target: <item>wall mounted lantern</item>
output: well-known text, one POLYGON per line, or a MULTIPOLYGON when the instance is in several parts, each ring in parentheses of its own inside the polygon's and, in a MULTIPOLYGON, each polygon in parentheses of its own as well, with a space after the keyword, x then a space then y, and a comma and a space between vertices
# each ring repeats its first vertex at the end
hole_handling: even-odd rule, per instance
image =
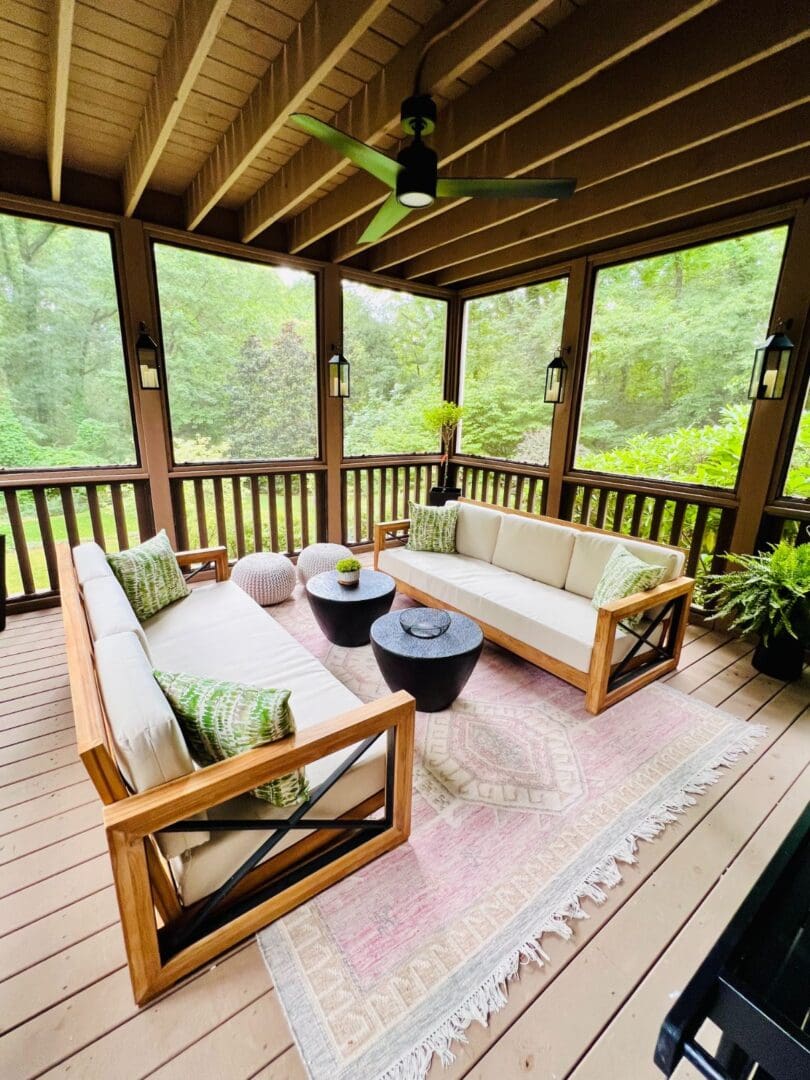
POLYGON ((750 399, 769 400, 782 398, 789 366, 790 358, 794 345, 785 332, 791 325, 791 320, 779 320, 776 332, 768 337, 765 342, 756 349, 748 395, 750 399))
POLYGON ((150 335, 145 322, 140 322, 138 336, 135 344, 140 380, 140 384, 143 389, 160 389, 159 348, 158 344, 150 335))
POLYGON ((564 350, 560 350, 557 355, 547 367, 544 399, 546 403, 558 404, 564 401, 566 378, 568 369, 563 357, 563 351, 570 352, 570 346, 564 350))
POLYGON ((350 363, 342 353, 333 344, 332 349, 333 354, 328 363, 329 389, 329 395, 334 398, 346 399, 350 397, 350 363))

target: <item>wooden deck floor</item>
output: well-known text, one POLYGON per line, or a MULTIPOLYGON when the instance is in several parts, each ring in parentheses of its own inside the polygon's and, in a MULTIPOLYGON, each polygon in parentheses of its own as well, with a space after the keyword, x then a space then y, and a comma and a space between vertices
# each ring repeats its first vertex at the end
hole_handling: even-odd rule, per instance
MULTIPOLYGON (((44 1075, 125 1080, 131 1077, 297 1080, 305 1074, 256 945, 252 940, 140 1012, 132 1002, 98 801, 76 757, 59 612, 49 611, 12 617, 0 642, 0 1076, 6 1080, 44 1075)), ((650 1060, 658 1026, 672 999, 721 930, 810 797, 810 678, 787 687, 752 670, 747 645, 694 626, 672 684, 736 715, 768 724, 768 738, 653 844, 643 845, 637 866, 626 868, 624 882, 577 927, 574 942, 547 941, 551 962, 544 969, 528 968, 511 988, 509 1004, 485 1029, 476 1025, 452 1068, 434 1067, 430 1077, 506 1080, 513 1077, 639 1080, 658 1076, 650 1060)))

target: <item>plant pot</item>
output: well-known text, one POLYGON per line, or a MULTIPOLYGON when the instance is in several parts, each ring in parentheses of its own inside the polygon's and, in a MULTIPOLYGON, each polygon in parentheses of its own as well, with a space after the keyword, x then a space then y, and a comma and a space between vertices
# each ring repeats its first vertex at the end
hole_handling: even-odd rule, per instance
POLYGON ((443 506, 447 501, 456 500, 461 496, 461 489, 457 487, 447 487, 433 486, 429 493, 429 505, 434 506, 443 506))
POLYGON ((336 571, 337 575, 337 580, 340 585, 349 588, 358 586, 360 579, 360 570, 346 571, 336 571))
POLYGON ((759 644, 754 651, 752 659, 753 666, 762 673, 786 682, 794 681, 801 676, 804 662, 804 644, 799 640, 783 632, 773 636, 769 645, 759 644))

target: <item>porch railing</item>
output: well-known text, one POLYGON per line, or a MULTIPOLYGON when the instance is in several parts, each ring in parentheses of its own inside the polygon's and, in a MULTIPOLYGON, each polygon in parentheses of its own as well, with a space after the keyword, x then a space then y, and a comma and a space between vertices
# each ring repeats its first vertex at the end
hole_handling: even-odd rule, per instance
POLYGON ((767 507, 762 521, 757 547, 763 549, 784 539, 798 545, 810 543, 810 505, 802 505, 794 501, 785 500, 784 502, 773 504, 767 507))
POLYGON ((539 469, 521 470, 518 466, 512 467, 489 463, 471 463, 467 461, 457 465, 457 483, 465 497, 534 513, 545 513, 547 492, 547 480, 545 471, 539 469))
POLYGON ((361 545, 371 543, 373 539, 373 527, 376 522, 407 517, 409 501, 426 502, 430 488, 439 481, 439 458, 435 456, 385 462, 378 459, 345 463, 342 468, 343 541, 348 545, 361 545))

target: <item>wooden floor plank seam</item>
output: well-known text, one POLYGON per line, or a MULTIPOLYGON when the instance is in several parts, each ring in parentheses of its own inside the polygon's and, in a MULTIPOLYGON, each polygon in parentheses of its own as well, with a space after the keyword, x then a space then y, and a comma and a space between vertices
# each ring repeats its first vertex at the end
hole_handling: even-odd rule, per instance
POLYGON ((14 733, 19 734, 23 731, 30 731, 33 724, 61 721, 63 725, 52 729, 48 734, 69 730, 74 732, 74 742, 75 740, 75 726, 72 712, 44 718, 38 721, 33 721, 29 724, 14 728, 10 728, 0 731, 0 747, 8 747, 22 744, 43 736, 39 735, 28 735, 24 738, 17 738, 14 733))
MULTIPOLYGON (((0 899, 11 897, 29 887, 43 883, 59 876, 68 870, 74 869, 87 863, 107 852, 106 841, 101 846, 101 851, 96 851, 88 856, 69 863, 50 873, 44 873, 23 885, 4 891, 0 891, 0 899)), ((48 845, 33 852, 29 852, 5 863, 6 873, 10 872, 9 868, 22 859, 27 859, 34 855, 40 854, 49 847, 62 847, 66 842, 80 836, 84 836, 99 830, 99 826, 95 825, 87 829, 61 839, 53 845, 48 845)), ((0 931, 0 940, 4 935, 0 931)))

